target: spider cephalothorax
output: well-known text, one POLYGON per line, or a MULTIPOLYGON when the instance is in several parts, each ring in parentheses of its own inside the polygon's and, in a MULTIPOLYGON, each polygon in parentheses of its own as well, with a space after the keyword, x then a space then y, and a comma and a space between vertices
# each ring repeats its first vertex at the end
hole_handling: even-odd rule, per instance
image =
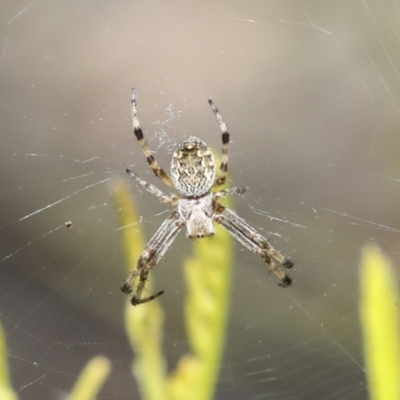
POLYGON ((221 205, 218 200, 229 195, 245 193, 243 189, 235 187, 211 193, 211 188, 217 188, 225 183, 228 167, 228 156, 229 134, 220 114, 210 98, 209 103, 218 121, 222 134, 222 142, 223 146, 221 164, 217 174, 214 157, 205 142, 195 136, 191 136, 179 144, 172 157, 171 166, 171 177, 160 167, 146 144, 137 114, 135 89, 133 89, 131 102, 132 106, 132 120, 134 133, 140 144, 150 166, 154 173, 168 185, 175 188, 179 194, 175 196, 168 196, 153 185, 146 182, 127 168, 128 174, 135 179, 138 183, 164 203, 176 208, 167 220, 165 220, 146 246, 135 267, 120 289, 125 293, 132 293, 131 304, 137 305, 147 302, 162 294, 163 291, 142 299, 141 297, 149 272, 158 262, 172 244, 180 230, 186 226, 188 238, 199 238, 215 235, 214 222, 221 224, 243 245, 253 252, 259 254, 272 271, 280 278, 279 286, 288 287, 292 282, 291 278, 280 269, 278 265, 288 268, 293 268, 292 260, 283 256, 271 246, 267 240, 235 213, 221 205), (138 277, 140 281, 135 288, 133 287, 138 277))

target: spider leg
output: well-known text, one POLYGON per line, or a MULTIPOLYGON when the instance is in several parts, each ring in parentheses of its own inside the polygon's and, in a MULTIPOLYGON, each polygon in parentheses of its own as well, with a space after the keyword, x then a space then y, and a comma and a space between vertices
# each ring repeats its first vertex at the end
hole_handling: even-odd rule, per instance
POLYGON ((178 201, 178 197, 171 197, 164 194, 163 192, 153 185, 147 182, 143 179, 130 170, 126 168, 126 172, 133 178, 143 187, 149 192, 154 195, 162 202, 171 206, 172 206, 176 205, 178 201))
POLYGON ((252 252, 259 254, 264 261, 269 267, 271 271, 275 273, 280 278, 280 286, 285 287, 291 285, 292 279, 277 266, 275 262, 276 261, 283 266, 288 269, 293 267, 293 263, 290 259, 283 256, 275 249, 270 245, 266 238, 261 235, 244 220, 232 211, 218 204, 215 218, 216 222, 223 226, 241 243, 252 252))
POLYGON ((135 88, 132 88, 131 107, 133 130, 134 134, 139 142, 142 148, 144 154, 150 167, 157 176, 165 183, 169 186, 174 187, 171 179, 163 169, 159 166, 152 153, 148 147, 145 140, 140 124, 137 112, 136 103, 136 92, 135 88))
POLYGON ((213 102, 210 98, 208 101, 216 117, 222 133, 222 152, 221 163, 219 171, 214 183, 213 187, 217 187, 223 185, 226 179, 228 168, 228 155, 230 135, 227 129, 226 125, 223 121, 221 116, 217 108, 213 102))
POLYGON ((150 301, 159 296, 164 292, 162 291, 150 296, 142 299, 141 297, 149 272, 160 260, 172 244, 177 235, 184 224, 179 218, 179 216, 175 211, 170 217, 163 222, 158 230, 150 240, 139 258, 136 266, 121 287, 121 292, 129 294, 133 292, 131 300, 131 304, 135 306, 150 301), (139 278, 139 282, 135 289, 133 286, 138 277, 139 278))
POLYGON ((214 199, 216 200, 227 197, 228 196, 237 194, 240 195, 244 194, 246 190, 244 189, 246 188, 235 187, 231 187, 233 188, 230 188, 216 192, 213 195, 214 199))

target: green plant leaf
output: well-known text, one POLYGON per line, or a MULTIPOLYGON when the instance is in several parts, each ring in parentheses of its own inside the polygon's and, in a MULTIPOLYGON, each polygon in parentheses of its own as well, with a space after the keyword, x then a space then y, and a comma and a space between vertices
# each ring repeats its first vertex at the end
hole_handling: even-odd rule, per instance
POLYGON ((95 398, 99 392, 104 382, 110 373, 111 367, 110 361, 105 356, 97 356, 88 362, 78 378, 71 393, 68 397, 68 400, 91 400, 95 398))
POLYGON ((396 285, 396 279, 390 262, 377 247, 371 245, 364 248, 362 256, 361 283, 361 299, 360 310, 364 344, 364 351, 370 397, 374 400, 400 400, 400 347, 399 294, 396 285))
POLYGON ((0 400, 17 400, 18 398, 13 389, 11 385, 7 359, 7 349, 5 337, 5 333, 0 322, 0 400))

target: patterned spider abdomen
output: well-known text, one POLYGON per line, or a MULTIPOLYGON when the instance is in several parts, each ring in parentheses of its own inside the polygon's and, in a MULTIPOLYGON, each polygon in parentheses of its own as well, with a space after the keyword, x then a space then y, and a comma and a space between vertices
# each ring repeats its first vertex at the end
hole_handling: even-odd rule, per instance
POLYGON ((174 185, 181 195, 192 197, 199 197, 209 192, 215 180, 215 163, 214 158, 209 148, 204 141, 194 136, 191 136, 179 144, 172 157, 171 166, 171 174, 174 185))

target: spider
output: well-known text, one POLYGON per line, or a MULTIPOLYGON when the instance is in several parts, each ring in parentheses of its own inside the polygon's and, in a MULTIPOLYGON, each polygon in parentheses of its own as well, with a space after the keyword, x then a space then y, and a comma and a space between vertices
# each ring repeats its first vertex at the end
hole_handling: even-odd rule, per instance
POLYGON ((136 89, 132 88, 131 108, 133 131, 153 172, 167 185, 178 190, 178 195, 168 196, 156 187, 142 179, 129 169, 125 171, 139 184, 149 192, 157 197, 161 202, 174 207, 172 214, 167 218, 147 244, 135 267, 121 287, 121 291, 128 294, 132 293, 131 304, 135 306, 148 302, 163 294, 163 290, 148 297, 142 298, 142 294, 149 272, 160 260, 172 244, 180 230, 186 226, 187 230, 187 237, 192 239, 211 236, 215 234, 214 221, 225 227, 239 242, 252 252, 259 254, 271 271, 277 275, 280 280, 279 286, 286 287, 292 284, 292 279, 277 266, 280 265, 289 269, 293 267, 291 259, 283 256, 269 244, 269 242, 244 220, 231 210, 221 205, 218 200, 227 196, 244 193, 244 189, 236 187, 213 192, 211 190, 224 184, 226 179, 228 167, 228 152, 230 135, 224 122, 212 99, 208 101, 215 115, 222 133, 222 155, 220 168, 217 173, 213 155, 210 149, 204 141, 194 136, 190 136, 179 144, 172 156, 170 177, 159 165, 147 145, 138 118, 136 104, 136 89), (139 279, 137 286, 133 289, 135 282, 139 279))

